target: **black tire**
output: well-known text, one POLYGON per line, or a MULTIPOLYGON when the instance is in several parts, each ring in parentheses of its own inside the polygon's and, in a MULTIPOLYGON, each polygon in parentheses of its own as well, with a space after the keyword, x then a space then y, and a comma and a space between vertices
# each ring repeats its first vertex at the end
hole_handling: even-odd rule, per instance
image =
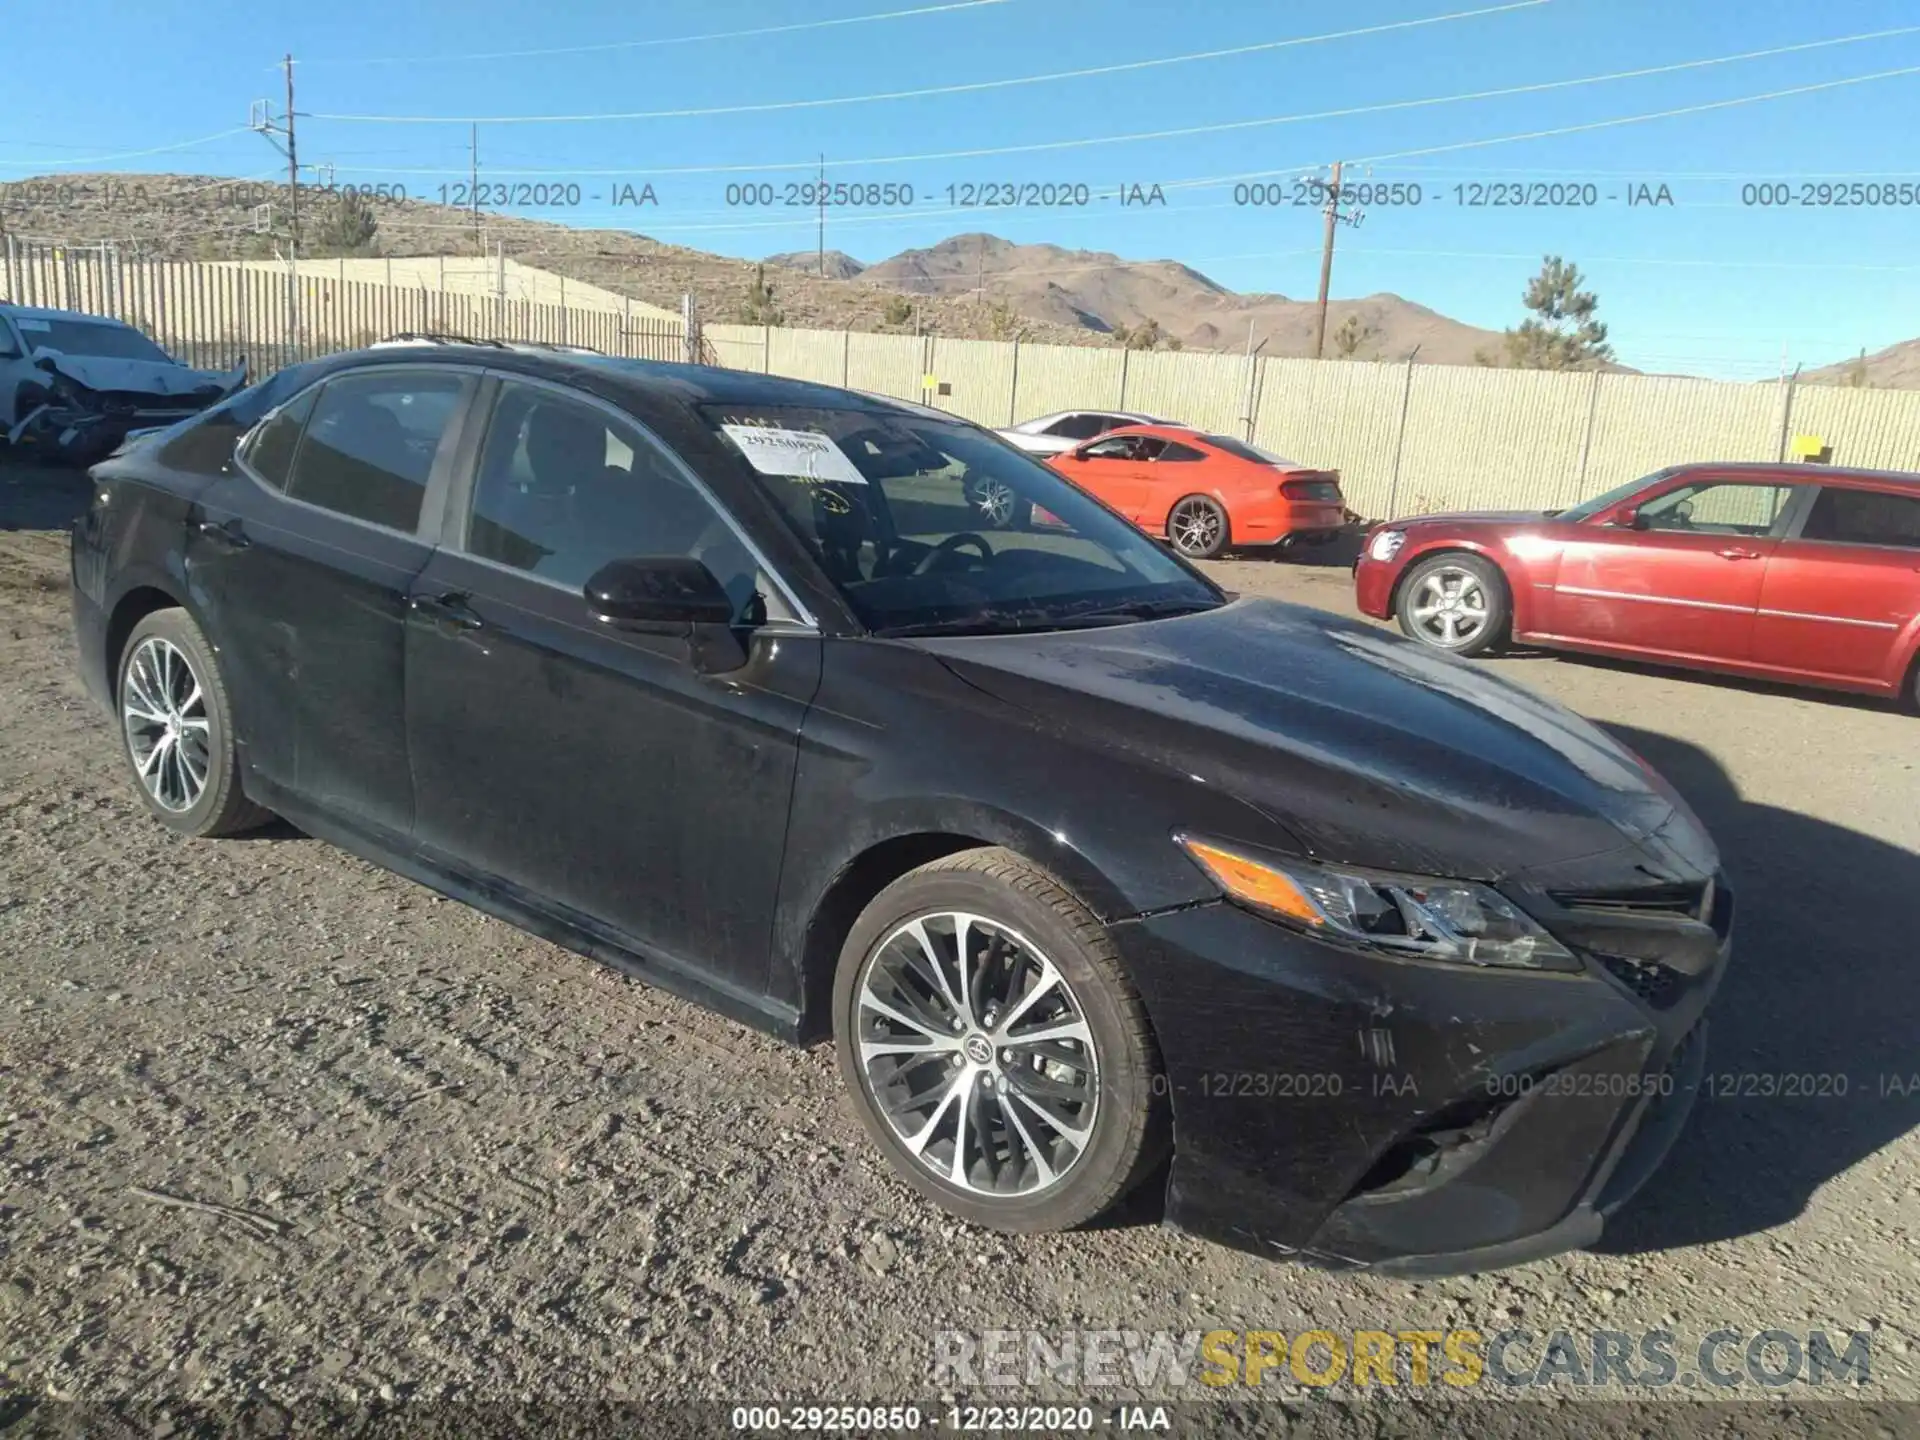
MULTIPOLYGON (((995 1230, 1024 1233, 1069 1229, 1089 1222, 1113 1206, 1163 1159, 1171 1144, 1171 1123, 1155 1044, 1145 1011, 1102 924, 1056 879, 1005 848, 988 848, 959 853, 915 869, 879 893, 851 928, 838 963, 834 995, 835 1042, 842 1073, 860 1119, 897 1174, 920 1193, 964 1220, 995 1230), (903 924, 962 911, 1007 929, 1037 947, 1057 970, 1092 1039, 1097 1099, 1088 1141, 1052 1183, 1031 1194, 989 1194, 957 1184, 915 1156, 886 1120, 859 1055, 861 983, 871 965, 903 924)), ((1000 1102, 999 1113, 1020 1108, 1000 1102)))
POLYGON ((1231 528, 1229 518, 1223 507, 1210 496, 1188 495, 1177 502, 1169 509, 1167 524, 1167 540, 1178 553, 1190 559, 1212 559, 1223 553, 1231 544, 1231 528))
POLYGON ((1483 654, 1506 642, 1510 634, 1511 600, 1504 576, 1497 566, 1479 556, 1450 551, 1417 562, 1402 579, 1396 603, 1396 618, 1403 634, 1434 649, 1463 657, 1483 654), (1443 605, 1458 603, 1459 609, 1444 609, 1439 616, 1419 613, 1435 597, 1435 587, 1446 594, 1443 605))
MULTIPOLYGON (((209 838, 240 833, 268 822, 273 814, 249 800, 243 791, 229 699, 213 651, 193 618, 182 608, 156 610, 138 622, 129 636, 116 666, 114 691, 122 752, 136 790, 154 817, 176 833, 193 838, 209 838), (189 682, 199 691, 196 704, 187 685, 174 683, 172 696, 188 700, 177 712, 188 717, 173 748, 192 754, 194 743, 186 736, 189 728, 204 736, 203 777, 197 796, 184 806, 168 805, 143 776, 135 745, 148 742, 158 726, 136 722, 129 714, 129 672, 139 656, 143 667, 135 682, 139 690, 152 693, 159 677, 153 666, 153 656, 166 653, 169 667, 175 655, 186 664, 189 682)), ((173 776, 191 776, 191 767, 170 771, 173 776)), ((190 792, 180 788, 174 798, 185 800, 190 792)), ((159 769, 168 766, 164 755, 159 758, 159 769)))

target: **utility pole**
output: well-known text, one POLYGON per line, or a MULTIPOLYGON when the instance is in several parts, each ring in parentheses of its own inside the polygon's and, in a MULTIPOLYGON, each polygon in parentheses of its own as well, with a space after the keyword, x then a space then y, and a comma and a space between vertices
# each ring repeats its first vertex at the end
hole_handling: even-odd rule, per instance
POLYGON ((480 223, 477 196, 477 122, 470 126, 470 178, 469 193, 471 217, 475 236, 476 254, 481 254, 480 223))
POLYGON ((817 189, 818 211, 817 264, 819 276, 825 279, 824 242, 824 233, 826 213, 826 185, 824 163, 824 152, 820 157, 819 181, 817 189))
POLYGON ((285 113, 278 122, 271 115, 271 101, 263 99, 252 102, 249 118, 249 128, 261 134, 284 153, 287 159, 289 189, 287 246, 285 360, 290 365, 297 357, 298 317, 298 173, 293 58, 289 52, 283 60, 285 79, 285 113))
POLYGON ((1324 211, 1325 220, 1322 263, 1318 295, 1314 359, 1323 359, 1328 315, 1330 284, 1337 227, 1344 222, 1358 227, 1364 217, 1357 211, 1342 213, 1340 208, 1343 162, 1335 161, 1332 166, 1328 198, 1324 211))

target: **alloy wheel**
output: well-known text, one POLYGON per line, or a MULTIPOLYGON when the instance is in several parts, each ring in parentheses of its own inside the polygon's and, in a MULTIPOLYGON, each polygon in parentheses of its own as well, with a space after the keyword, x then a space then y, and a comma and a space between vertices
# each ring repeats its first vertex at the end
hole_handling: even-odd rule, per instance
POLYGON ((1055 1188, 1088 1150, 1099 1114, 1099 1071, 1092 1030, 1065 976, 1033 942, 991 919, 967 912, 944 912, 911 919, 894 929, 869 955, 857 984, 855 1040, 861 1071, 876 1107, 899 1143, 925 1168, 952 1185, 987 1198, 1030 1197, 1055 1188))
POLYGON ((206 790, 211 764, 210 724, 202 685, 183 651, 165 638, 151 635, 137 646, 126 667, 122 685, 123 722, 127 744, 141 783, 161 808, 178 814, 191 810, 206 790))
POLYGON ((1431 642, 1443 648, 1456 648, 1471 641, 1485 629, 1490 615, 1489 601, 1481 578, 1463 567, 1443 565, 1422 577, 1415 592, 1410 610, 1414 622, 1431 642))
POLYGON ((1177 549, 1186 554, 1204 555, 1216 545, 1221 534, 1222 518, 1218 511, 1204 500, 1196 499, 1183 502, 1175 508, 1169 522, 1169 530, 1177 549))
POLYGON ((1011 521, 1014 513, 1016 498, 1011 487, 999 480, 990 479, 980 482, 974 492, 974 505, 986 521, 996 528, 1005 528, 1011 521))

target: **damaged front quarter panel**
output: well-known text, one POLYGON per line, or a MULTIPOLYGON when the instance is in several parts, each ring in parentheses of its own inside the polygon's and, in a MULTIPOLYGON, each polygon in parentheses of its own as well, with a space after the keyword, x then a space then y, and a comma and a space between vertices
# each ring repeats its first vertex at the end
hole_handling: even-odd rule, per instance
POLYGON ((213 372, 150 361, 69 355, 44 349, 35 355, 34 367, 46 377, 22 387, 20 413, 7 435, 10 444, 43 447, 72 464, 89 464, 110 454, 132 430, 164 427, 198 414, 247 385, 249 376, 245 359, 231 371, 213 372))

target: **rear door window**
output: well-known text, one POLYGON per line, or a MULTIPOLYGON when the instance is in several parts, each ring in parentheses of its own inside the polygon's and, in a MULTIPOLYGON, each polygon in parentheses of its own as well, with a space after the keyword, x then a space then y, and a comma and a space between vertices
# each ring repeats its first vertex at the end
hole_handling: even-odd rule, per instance
POLYGON ((295 499, 359 520, 409 534, 418 528, 424 496, 437 454, 469 384, 464 376, 445 371, 410 370, 343 376, 322 386, 294 458, 287 492, 295 499))
POLYGON ((1810 510, 1799 537, 1804 540, 1920 549, 1920 496, 1906 496, 1875 490, 1831 486, 1823 487, 1810 510))

